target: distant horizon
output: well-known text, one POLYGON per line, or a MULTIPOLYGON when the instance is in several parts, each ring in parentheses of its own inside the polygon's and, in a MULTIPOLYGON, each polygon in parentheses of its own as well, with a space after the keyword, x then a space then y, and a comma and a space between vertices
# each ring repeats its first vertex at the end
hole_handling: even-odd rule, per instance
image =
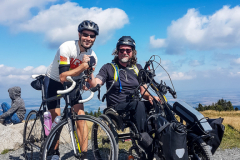
MULTIPOLYGON (((215 103, 220 99, 224 98, 223 99, 227 101, 231 101, 233 106, 238 107, 240 106, 240 93, 237 91, 233 91, 213 90, 199 90, 195 91, 181 91, 177 92, 177 99, 173 99, 170 94, 167 94, 166 96, 170 104, 174 102, 175 101, 184 101, 193 107, 196 108, 200 102, 203 105, 212 105, 210 104, 215 103)), ((100 106, 101 110, 106 107, 106 101, 102 102, 97 99, 97 94, 95 94, 93 99, 86 103, 85 104, 85 108, 90 108, 93 110, 97 110, 100 106)), ((38 109, 41 103, 41 96, 38 97, 40 98, 23 98, 24 101, 26 106, 36 107, 36 109, 38 109)), ((1 99, 0 97, 0 103, 5 102, 11 104, 11 99, 9 98, 5 98, 1 99)), ((61 101, 61 107, 65 106, 63 98, 61 101)), ((84 93, 83 98, 86 98, 88 95, 84 93)), ((102 96, 104 92, 101 92, 101 96, 102 96)))

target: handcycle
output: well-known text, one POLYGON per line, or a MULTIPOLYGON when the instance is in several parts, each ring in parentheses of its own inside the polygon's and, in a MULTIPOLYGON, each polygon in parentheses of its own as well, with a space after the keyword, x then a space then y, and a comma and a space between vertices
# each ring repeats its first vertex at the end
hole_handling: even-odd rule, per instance
MULTIPOLYGON (((154 100, 155 105, 152 106, 148 112, 148 118, 146 124, 147 132, 152 139, 152 155, 163 160, 168 158, 165 157, 163 152, 164 148, 163 143, 159 139, 159 135, 161 136, 165 126, 168 126, 163 124, 164 127, 162 128, 158 125, 159 116, 167 120, 166 123, 170 122, 174 122, 178 123, 181 128, 181 132, 186 135, 186 154, 185 159, 189 159, 193 160, 198 159, 210 160, 212 156, 209 145, 206 144, 212 137, 210 133, 212 129, 203 115, 184 102, 175 102, 172 106, 169 104, 165 95, 169 92, 173 98, 177 98, 175 90, 168 86, 161 81, 161 83, 157 83, 154 78, 155 76, 155 71, 157 67, 154 67, 153 62, 160 66, 166 71, 155 59, 156 56, 151 56, 150 60, 146 62, 145 68, 140 70, 138 76, 139 86, 132 93, 128 93, 132 100, 141 100, 142 98, 139 93, 139 87, 147 84, 145 92, 149 92, 152 97, 154 95, 147 90, 151 90, 160 98, 161 102, 154 100), (178 114, 179 119, 175 118, 178 114)), ((131 111, 125 111, 120 113, 112 108, 106 108, 103 113, 100 117, 109 127, 113 133, 119 148, 119 159, 149 159, 148 155, 145 150, 141 142, 142 137, 138 130, 136 126, 130 119, 131 115, 131 111), (120 144, 117 142, 129 143, 130 139, 130 147, 120 147, 120 144), (128 127, 130 131, 127 133, 121 133, 118 131, 126 129, 128 127)))
MULTIPOLYGON (((87 152, 88 159, 104 159, 113 160, 117 159, 118 154, 117 153, 116 142, 113 135, 108 127, 102 122, 97 118, 92 116, 86 115, 77 115, 72 107, 72 100, 78 99, 79 94, 79 87, 82 87, 87 77, 85 74, 77 78, 72 78, 68 76, 67 80, 71 82, 72 84, 65 83, 64 86, 65 90, 61 90, 57 91, 58 96, 51 97, 46 99, 45 97, 44 86, 43 82, 45 75, 33 76, 40 87, 38 89, 42 91, 42 103, 38 111, 31 111, 28 115, 24 127, 23 142, 25 158, 28 159, 44 159, 42 160, 50 159, 56 149, 59 151, 61 159, 81 159, 83 151, 87 152), (66 103, 63 112, 61 116, 61 121, 53 128, 48 136, 45 135, 44 130, 43 118, 43 114, 46 110, 46 103, 50 101, 55 100, 62 98, 63 97, 66 103), (81 122, 81 136, 79 137, 77 133, 77 128, 76 124, 77 120, 81 122), (93 126, 98 126, 97 130, 92 130, 93 126), (108 141, 103 143, 103 139, 107 139, 108 141)), ((90 96, 83 100, 79 100, 78 103, 84 103, 90 100, 99 86, 95 86, 97 87, 90 89, 90 96)))

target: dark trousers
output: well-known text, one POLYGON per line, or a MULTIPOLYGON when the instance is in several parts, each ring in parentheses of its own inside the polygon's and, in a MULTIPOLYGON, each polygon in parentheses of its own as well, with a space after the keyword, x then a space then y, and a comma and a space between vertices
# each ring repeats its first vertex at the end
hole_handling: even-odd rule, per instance
POLYGON ((147 120, 146 108, 144 102, 135 100, 134 101, 128 102, 122 102, 118 104, 113 107, 119 114, 126 112, 126 111, 130 113, 130 118, 136 126, 139 132, 141 133, 145 131, 146 131, 146 118, 147 120))

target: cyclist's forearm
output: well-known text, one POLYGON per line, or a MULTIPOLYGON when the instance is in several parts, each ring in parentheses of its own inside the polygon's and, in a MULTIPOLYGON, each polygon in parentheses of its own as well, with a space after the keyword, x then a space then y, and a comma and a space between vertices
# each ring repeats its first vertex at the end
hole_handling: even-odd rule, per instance
POLYGON ((141 93, 141 95, 143 95, 143 97, 145 100, 149 100, 149 96, 151 95, 149 93, 148 90, 145 92, 145 89, 147 86, 144 85, 144 87, 141 86, 140 88, 140 93, 141 93), (145 88, 144 87, 145 87, 145 88), (144 95, 143 94, 144 94, 144 95))
POLYGON ((144 93, 143 97, 145 100, 149 100, 149 96, 151 96, 147 93, 149 92, 145 92, 145 95, 144 93))
POLYGON ((62 83, 66 81, 66 77, 69 76, 77 76, 89 67, 87 63, 82 63, 81 65, 76 68, 72 70, 71 70, 61 73, 59 77, 61 82, 62 83))
POLYGON ((90 88, 97 86, 95 84, 95 78, 93 74, 93 73, 89 76, 91 77, 87 79, 87 81, 90 85, 90 88))
POLYGON ((88 78, 89 85, 90 83, 90 88, 94 87, 98 84, 102 85, 102 81, 98 78, 95 78, 93 75, 93 73, 90 81, 88 78))

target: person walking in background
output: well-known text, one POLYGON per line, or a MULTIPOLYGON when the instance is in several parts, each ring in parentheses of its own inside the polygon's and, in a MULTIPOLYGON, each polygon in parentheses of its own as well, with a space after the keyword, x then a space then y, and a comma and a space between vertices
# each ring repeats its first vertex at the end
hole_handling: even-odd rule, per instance
POLYGON ((11 106, 8 103, 4 102, 1 105, 2 110, 3 110, 0 116, 0 121, 2 124, 9 125, 13 123, 14 124, 20 123, 24 119, 26 111, 25 106, 24 100, 21 97, 21 88, 17 86, 13 87, 8 89, 9 95, 12 101, 11 106))

